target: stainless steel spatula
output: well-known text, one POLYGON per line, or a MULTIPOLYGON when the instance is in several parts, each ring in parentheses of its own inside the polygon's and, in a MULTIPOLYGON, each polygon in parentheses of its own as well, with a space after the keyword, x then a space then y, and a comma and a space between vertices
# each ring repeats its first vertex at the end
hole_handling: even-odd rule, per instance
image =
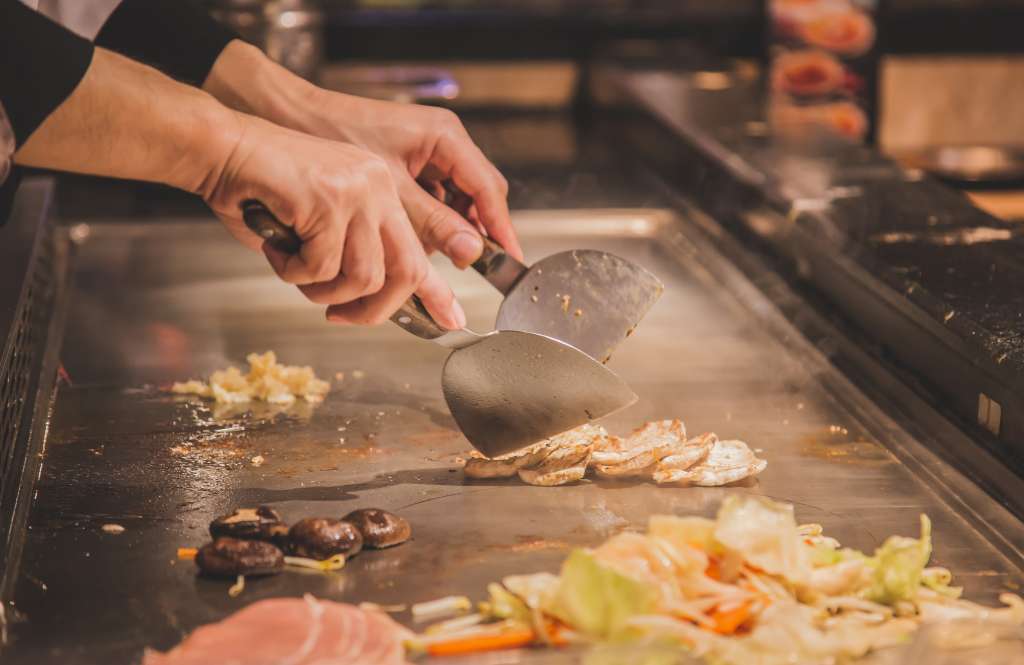
MULTIPOLYGON (((582 249, 556 253, 528 266, 508 255, 500 245, 485 237, 483 254, 472 266, 505 296, 498 313, 495 328, 499 330, 518 330, 538 333, 559 339, 583 351, 603 363, 608 361, 615 348, 629 335, 665 290, 662 282, 646 269, 615 255, 597 250, 582 249)), ((474 201, 451 183, 445 183, 445 202, 465 216, 474 201)))
MULTIPOLYGON (((414 296, 390 319, 405 330, 452 350, 442 370, 442 390, 454 419, 470 443, 487 456, 492 457, 516 450, 617 411, 634 403, 638 397, 620 378, 592 357, 561 341, 543 335, 518 331, 497 331, 481 335, 468 330, 446 331, 436 324, 414 296)), ((245 201, 242 210, 246 225, 280 251, 296 254, 302 242, 291 228, 283 224, 258 201, 245 201)))
POLYGON ((602 362, 607 362, 615 348, 628 336, 661 295, 664 287, 658 278, 642 267, 607 252, 583 249, 560 252, 544 258, 530 266, 526 266, 507 254, 493 241, 485 238, 485 251, 473 267, 506 296, 499 309, 495 327, 500 330, 516 330, 540 333, 566 342, 602 362))

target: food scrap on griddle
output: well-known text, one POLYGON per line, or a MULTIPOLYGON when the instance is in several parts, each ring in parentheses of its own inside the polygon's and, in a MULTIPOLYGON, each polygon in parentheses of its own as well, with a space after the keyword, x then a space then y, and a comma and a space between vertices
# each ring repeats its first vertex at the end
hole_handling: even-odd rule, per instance
POLYGON ((758 458, 744 442, 736 440, 722 441, 712 432, 689 438, 682 420, 649 421, 624 438, 612 435, 599 425, 587 424, 537 443, 525 449, 494 458, 487 458, 475 453, 466 462, 464 469, 466 476, 477 479, 518 477, 528 484, 547 486, 560 485, 578 481, 591 469, 600 477, 613 479, 630 478, 649 478, 660 484, 679 483, 702 486, 721 486, 757 475, 765 469, 767 462, 758 458))
POLYGON ((276 355, 272 350, 262 354, 252 353, 247 356, 249 371, 245 374, 235 366, 213 372, 207 382, 195 380, 174 383, 171 391, 180 394, 193 394, 206 398, 211 398, 220 404, 235 404, 262 401, 274 404, 292 404, 298 397, 312 403, 321 402, 330 389, 329 383, 316 377, 310 366, 293 366, 278 364, 276 355))

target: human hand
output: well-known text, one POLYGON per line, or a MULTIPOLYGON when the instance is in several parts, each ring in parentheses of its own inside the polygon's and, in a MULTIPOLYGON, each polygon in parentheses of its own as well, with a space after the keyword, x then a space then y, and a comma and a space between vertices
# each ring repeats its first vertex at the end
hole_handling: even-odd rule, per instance
POLYGON ((278 277, 297 286, 308 299, 327 306, 328 319, 342 323, 373 324, 385 321, 415 291, 439 324, 450 329, 465 326, 465 315, 444 280, 432 269, 399 199, 390 171, 382 159, 356 146, 334 142, 275 126, 262 120, 239 114, 242 132, 221 166, 198 191, 235 237, 247 245, 262 249, 278 277), (291 256, 271 247, 245 226, 240 209, 242 200, 258 199, 283 223, 294 228, 302 242, 299 252, 291 256))
POLYGON ((380 157, 387 166, 404 207, 424 246, 444 252, 458 267, 466 267, 479 257, 483 249, 478 230, 482 229, 516 258, 522 260, 522 251, 512 226, 507 203, 508 182, 479 149, 455 114, 440 108, 365 99, 317 88, 269 60, 256 48, 238 41, 228 44, 203 87, 227 105, 263 117, 275 123, 313 135, 358 146, 380 157), (463 211, 457 212, 444 203, 444 187, 454 185, 473 202, 463 211))

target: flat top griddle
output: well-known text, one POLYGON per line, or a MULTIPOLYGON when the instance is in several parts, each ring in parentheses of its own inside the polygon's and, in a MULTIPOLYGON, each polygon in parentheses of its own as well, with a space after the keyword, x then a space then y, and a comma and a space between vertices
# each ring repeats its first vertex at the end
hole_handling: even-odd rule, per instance
MULTIPOLYGON (((458 468, 468 449, 445 409, 436 375, 445 353, 388 326, 371 329, 333 327, 293 289, 275 281, 259 255, 243 252, 216 223, 174 220, 150 224, 94 224, 79 254, 63 359, 76 384, 60 389, 24 550, 14 605, 26 620, 12 627, 13 646, 4 654, 4 663, 133 663, 146 645, 167 649, 192 629, 261 598, 310 592, 319 597, 353 602, 406 603, 461 593, 480 600, 487 583, 513 573, 554 570, 572 546, 593 545, 624 529, 641 527, 652 512, 710 515, 730 491, 762 494, 795 504, 799 521, 819 522, 845 545, 870 550, 892 533, 916 535, 919 513, 927 512, 934 522, 935 564, 949 567, 972 598, 988 601, 1022 583, 1021 524, 890 420, 775 311, 761 294, 705 242, 695 220, 659 210, 519 212, 517 222, 530 258, 578 246, 605 249, 648 267, 666 283, 665 295, 610 362, 642 399, 604 424, 621 433, 649 419, 681 417, 691 432, 711 431, 748 441, 770 464, 759 478, 736 487, 699 489, 592 480, 568 487, 530 487, 515 481, 468 481, 458 468), (400 513, 412 523, 415 540, 395 549, 361 554, 337 575, 289 573, 248 583, 241 597, 228 598, 228 583, 197 578, 193 564, 174 560, 177 547, 202 545, 209 520, 237 506, 270 503, 289 521, 312 515, 340 516, 356 507, 381 507, 400 513), (335 385, 325 404, 282 411, 261 407, 246 415, 160 390, 173 381, 201 375, 269 348, 288 364, 311 364, 335 385), (121 536, 103 533, 106 522, 125 526, 121 536), (258 468, 249 462, 257 454, 266 459, 258 468)), ((485 329, 500 297, 478 276, 445 269, 474 326, 485 329)), ((522 652, 523 662, 573 657, 522 652)))

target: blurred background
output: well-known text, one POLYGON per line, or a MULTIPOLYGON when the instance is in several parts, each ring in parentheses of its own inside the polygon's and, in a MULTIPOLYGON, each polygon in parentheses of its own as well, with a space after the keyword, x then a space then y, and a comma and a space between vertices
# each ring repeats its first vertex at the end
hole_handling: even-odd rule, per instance
MULTIPOLYGON (((1001 217, 1024 217, 1024 198, 1004 193, 1024 183, 1018 145, 1024 144, 1024 115, 1013 111, 1024 103, 1024 2, 1001 0, 861 0, 854 2, 810 0, 491 0, 207 0, 210 11, 290 68, 331 88, 374 97, 445 105, 457 110, 482 109, 566 111, 592 91, 588 77, 595 63, 610 58, 635 67, 716 72, 754 77, 771 67, 791 68, 794 77, 811 76, 811 88, 780 84, 778 76, 765 77, 778 95, 768 98, 767 119, 786 130, 808 124, 829 127, 851 139, 871 143, 909 166, 921 167, 972 193, 977 203, 1001 217), (827 89, 838 80, 838 92, 827 89)), ((551 136, 552 141, 529 141, 529 151, 565 149, 566 137, 551 136)), ((729 79, 704 78, 706 86, 729 85, 729 79)))

